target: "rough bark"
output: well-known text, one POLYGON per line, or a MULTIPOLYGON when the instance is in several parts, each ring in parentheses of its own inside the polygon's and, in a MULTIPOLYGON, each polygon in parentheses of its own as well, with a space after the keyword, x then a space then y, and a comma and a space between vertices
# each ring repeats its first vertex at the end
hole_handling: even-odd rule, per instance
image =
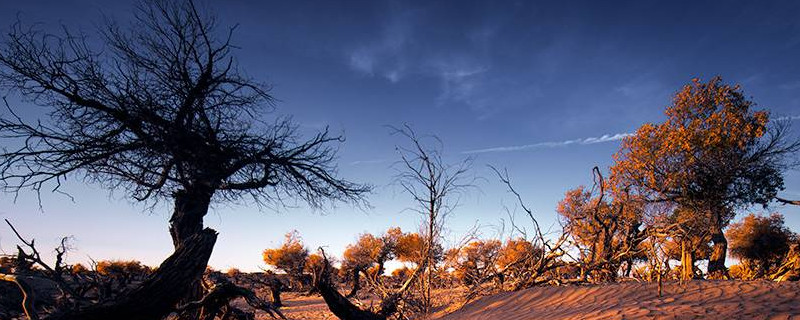
POLYGON ((174 210, 169 222, 170 223, 169 230, 172 237, 173 243, 176 248, 184 241, 191 236, 200 232, 203 228, 203 217, 207 214, 213 192, 180 190, 174 194, 174 210))
POLYGON ((722 230, 721 226, 717 225, 713 227, 711 235, 712 247, 712 251, 709 258, 708 271, 709 276, 716 277, 727 277, 727 270, 725 266, 725 262, 727 250, 727 241, 722 230))
POLYGON ((164 261, 150 277, 130 292, 121 296, 121 298, 85 308, 80 310, 51 315, 47 320, 103 320, 107 319, 126 320, 137 320, 160 319, 173 311, 177 303, 186 296, 192 284, 200 278, 205 270, 218 235, 214 230, 207 228, 189 237, 177 247, 174 253, 164 261))
POLYGON ((382 299, 379 311, 375 312, 360 309, 351 302, 344 296, 331 284, 330 267, 328 260, 325 258, 324 265, 314 285, 317 289, 331 312, 337 317, 342 320, 384 320, 398 311, 398 304, 403 294, 417 278, 421 271, 425 266, 424 264, 414 271, 414 272, 398 291, 387 295, 382 299))
POLYGON ((353 284, 351 292, 347 295, 348 298, 353 297, 355 297, 360 289, 360 273, 359 269, 355 268, 352 271, 352 282, 353 284))
POLYGON ((282 282, 275 276, 272 276, 270 280, 270 291, 272 299, 272 304, 278 307, 282 306, 281 296, 281 292, 284 286, 282 282))
POLYGON ((386 320, 387 316, 381 314, 363 310, 356 306, 344 296, 338 292, 335 287, 331 284, 330 277, 323 273, 316 285, 321 295, 332 313, 341 320, 386 320))
POLYGON ((685 240, 681 242, 681 281, 688 281, 694 279, 694 268, 695 258, 693 248, 689 241, 685 240))
MULTIPOLYGON (((173 244, 176 248, 190 237, 200 232, 203 228, 203 217, 207 214, 213 192, 204 190, 200 189, 185 190, 179 190, 173 195, 174 199, 174 210, 169 222, 170 224, 169 229, 173 242, 173 244)), ((203 290, 201 282, 202 274, 189 284, 184 298, 177 303, 185 303, 199 299, 203 296, 203 290)), ((187 312, 178 319, 185 320, 191 320, 200 317, 196 312, 187 312)))
POLYGON ((796 244, 792 244, 790 249, 785 258, 783 263, 779 266, 777 271, 772 274, 770 278, 777 282, 786 281, 796 281, 800 280, 800 247, 796 244))

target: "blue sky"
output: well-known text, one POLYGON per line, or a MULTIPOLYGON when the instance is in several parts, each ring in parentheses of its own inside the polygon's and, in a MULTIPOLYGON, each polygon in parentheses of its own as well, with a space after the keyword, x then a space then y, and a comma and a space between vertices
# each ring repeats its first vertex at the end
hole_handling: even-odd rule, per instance
MULTIPOLYGON (((325 245, 338 253, 361 232, 380 232, 395 224, 413 231, 420 218, 406 209, 413 204, 392 182, 395 172, 391 164, 398 159, 394 146, 405 141, 390 135, 386 125, 411 124, 418 132, 440 136, 448 162, 474 156, 474 175, 484 177, 450 217, 448 239, 454 239, 475 223, 482 225, 485 236, 496 234, 500 219, 506 219, 504 208, 515 204, 485 165, 507 168, 526 201, 548 226, 555 223, 555 205, 567 189, 590 183, 592 166, 608 167, 621 137, 647 122, 660 122, 673 94, 692 78, 721 75, 725 81, 742 85, 747 95, 776 116, 800 116, 800 3, 793 1, 728 2, 700 1, 577 1, 568 3, 521 1, 234 1, 200 1, 201 6, 218 14, 222 25, 239 24, 234 40, 241 67, 250 75, 273 85, 272 94, 279 99, 277 114, 291 114, 307 133, 327 126, 348 138, 338 153, 341 176, 377 186, 369 198, 372 208, 362 209, 341 205, 319 213, 302 207, 259 210, 251 206, 217 204, 205 223, 221 232, 210 264, 219 268, 236 266, 249 271, 259 268, 261 249, 279 244, 284 233, 297 228, 311 248, 325 245)), ((35 236, 42 247, 52 246, 60 235, 73 235, 71 261, 85 262, 92 259, 133 258, 155 265, 172 251, 167 226, 169 203, 149 211, 124 197, 72 179, 67 188, 76 200, 45 193, 42 213, 33 194, 22 194, 15 203, 8 194, 0 197, 0 217, 12 220, 26 235, 35 236)), ((0 3, 0 21, 42 22, 48 28, 62 23, 91 33, 103 15, 126 21, 134 2, 89 0, 70 1, 32 0, 0 3)), ((785 197, 800 198, 800 173, 787 172, 785 197)), ((800 209, 774 207, 785 214, 790 227, 800 232, 800 209)), ((14 240, 6 228, 0 227, 0 249, 12 251, 14 240)), ((32 115, 42 110, 18 104, 32 115)), ((9 27, 0 23, 2 33, 9 27)))

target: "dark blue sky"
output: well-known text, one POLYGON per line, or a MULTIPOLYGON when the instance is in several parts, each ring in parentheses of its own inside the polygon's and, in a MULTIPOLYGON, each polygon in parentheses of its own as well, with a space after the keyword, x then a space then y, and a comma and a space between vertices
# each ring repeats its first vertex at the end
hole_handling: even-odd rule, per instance
MULTIPOLYGON (((235 265, 254 270, 260 259, 260 249, 277 244, 284 232, 298 228, 311 246, 327 245, 338 252, 361 231, 379 232, 394 224, 413 229, 419 217, 402 210, 410 205, 409 199, 391 185, 396 144, 404 142, 389 135, 385 125, 412 124, 418 132, 436 134, 443 140, 448 159, 456 160, 467 155, 475 157, 475 174, 487 177, 452 216, 451 239, 476 222, 488 225, 505 218, 503 207, 514 204, 484 165, 507 167, 527 200, 548 225, 555 221, 554 207, 566 189, 591 182, 591 167, 608 165, 621 137, 644 123, 660 121, 673 93, 695 76, 705 80, 720 74, 726 82, 741 84, 751 98, 779 118, 800 116, 800 2, 794 1, 627 1, 544 2, 480 1, 236 1, 201 1, 201 6, 218 14, 221 25, 239 24, 234 41, 241 66, 250 75, 273 85, 279 113, 290 114, 310 132, 328 126, 347 137, 339 155, 342 176, 377 185, 370 209, 362 210, 341 206, 323 215, 302 208, 263 212, 243 206, 220 206, 206 221, 222 232, 211 263, 222 268, 235 265)), ((84 262, 87 255, 97 258, 138 258, 154 264, 172 248, 166 229, 168 206, 150 215, 139 214, 142 208, 99 190, 74 183, 75 204, 53 195, 45 198, 45 213, 39 213, 33 197, 2 201, 1 214, 27 227, 29 233, 51 240, 64 233, 76 237, 74 260, 84 262), (125 231, 97 232, 113 224, 130 225, 125 231), (131 234, 148 235, 142 242, 129 243, 131 234), (81 225, 87 221, 96 221, 95 227, 81 225)), ((91 35, 102 14, 122 20, 128 19, 134 3, 126 1, 30 1, 0 3, 0 21, 12 22, 19 13, 22 20, 57 27, 58 23, 81 28, 91 35)), ((800 198, 800 173, 788 172, 786 197, 800 198)), ((775 208, 786 213, 790 227, 800 232, 799 210, 775 208)), ((9 251, 11 245, 8 233, 0 230, 0 246, 9 251)), ((487 226, 484 234, 491 235, 497 230, 487 226)))

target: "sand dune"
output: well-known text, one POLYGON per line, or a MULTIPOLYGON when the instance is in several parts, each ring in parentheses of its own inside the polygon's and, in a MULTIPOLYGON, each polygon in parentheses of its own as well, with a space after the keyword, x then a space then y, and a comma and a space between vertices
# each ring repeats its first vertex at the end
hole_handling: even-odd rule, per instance
POLYGON ((591 286, 542 287, 484 297, 451 314, 444 316, 438 320, 505 319, 523 320, 528 319, 800 319, 800 283, 778 283, 763 281, 693 281, 684 285, 677 283, 665 283, 663 296, 658 298, 656 285, 649 283, 625 283, 591 286))

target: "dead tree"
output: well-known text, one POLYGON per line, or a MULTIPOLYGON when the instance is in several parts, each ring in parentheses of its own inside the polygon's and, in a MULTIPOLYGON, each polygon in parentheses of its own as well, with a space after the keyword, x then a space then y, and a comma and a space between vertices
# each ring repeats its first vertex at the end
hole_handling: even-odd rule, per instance
MULTIPOLYGON (((27 247, 28 251, 18 247, 20 257, 43 270, 42 277, 55 282, 62 291, 66 292, 73 303, 44 317, 43 319, 66 320, 120 319, 125 320, 148 319, 157 319, 173 311, 177 303, 188 294, 192 283, 201 277, 206 268, 211 251, 216 241, 217 233, 208 228, 194 235, 180 245, 158 268, 158 272, 153 273, 143 282, 116 299, 92 303, 85 301, 81 295, 77 295, 74 286, 65 279, 63 272, 65 266, 62 259, 65 245, 56 249, 57 255, 55 264, 51 265, 42 260, 33 240, 25 240, 13 226, 7 222, 19 239, 27 247)), ((32 304, 34 292, 26 284, 33 276, 3 274, 2 280, 17 282, 25 298, 23 304, 30 320, 37 316, 32 304)))
POLYGON ((222 276, 211 273, 207 278, 209 284, 205 294, 200 300, 190 302, 177 308, 178 313, 183 313, 194 310, 201 310, 200 315, 200 319, 205 320, 213 320, 218 316, 222 319, 228 319, 233 316, 247 315, 246 318, 254 318, 253 313, 248 313, 231 305, 231 301, 237 298, 242 297, 248 305, 256 309, 264 311, 273 318, 287 319, 275 304, 265 301, 260 298, 250 289, 236 285, 222 276))
MULTIPOLYGON (((190 0, 177 2, 153 0, 142 3, 135 12, 133 25, 126 30, 111 22, 99 35, 105 46, 96 49, 85 36, 71 33, 52 34, 15 22, 0 45, 0 88, 20 94, 29 102, 48 108, 48 118, 30 122, 4 99, 8 112, 0 118, 0 135, 9 147, 0 153, 0 185, 8 192, 57 190, 68 176, 79 177, 111 189, 122 189, 139 201, 172 201, 175 205, 168 227, 176 250, 174 263, 205 265, 213 247, 212 231, 204 231, 203 220, 212 201, 249 201, 273 206, 286 198, 300 199, 316 207, 332 200, 361 201, 361 195, 370 188, 336 177, 335 148, 343 139, 323 131, 308 139, 301 138, 290 118, 267 121, 261 117, 274 107, 269 87, 241 74, 232 52, 231 37, 234 27, 220 35, 214 18, 201 15, 190 0), (191 255, 195 261, 184 261, 186 250, 209 250, 191 255), (184 243, 190 240, 206 243, 184 243)), ((162 278, 167 270, 159 268, 149 286, 164 285, 174 292, 182 292, 183 281, 172 283, 162 278)), ((198 282, 200 274, 188 273, 198 282)), ((104 305, 104 312, 116 309, 104 305)), ((161 307, 150 310, 166 311, 161 307)))
POLYGON ((281 293, 284 289, 286 287, 283 283, 274 273, 269 273, 271 274, 267 274, 267 281, 259 279, 255 281, 269 287, 271 299, 274 306, 279 307, 283 306, 281 299, 281 293))
MULTIPOLYGON (((507 191, 511 193, 532 224, 533 232, 531 243, 533 248, 540 248, 540 250, 534 250, 507 265, 503 270, 497 271, 502 274, 511 269, 518 266, 522 266, 522 274, 517 275, 516 283, 513 284, 513 290, 518 290, 554 281, 561 281, 547 276, 549 273, 564 265, 561 258, 567 254, 565 248, 570 233, 566 230, 562 230, 558 236, 553 240, 547 238, 533 212, 524 202, 521 195, 513 186, 510 178, 506 170, 501 171, 491 165, 490 167, 506 187, 507 191)), ((522 234, 524 238, 528 238, 528 232, 514 222, 513 216, 510 214, 513 229, 522 234)))
MULTIPOLYGON (((320 271, 320 275, 316 277, 317 281, 313 284, 323 298, 330 311, 338 318, 344 320, 385 320, 397 312, 399 308, 399 304, 406 292, 425 268, 424 264, 418 267, 398 290, 391 292, 380 287, 377 283, 372 283, 381 291, 382 299, 378 311, 365 310, 360 308, 354 304, 346 297, 339 292, 332 283, 330 262, 322 249, 320 249, 323 259, 323 266, 320 271)), ((373 279, 366 277, 369 282, 373 279)))
POLYGON ((425 144, 422 137, 418 136, 410 126, 406 125, 402 128, 392 128, 392 133, 405 137, 410 141, 411 147, 396 147, 401 159, 398 163, 399 172, 395 179, 413 199, 416 205, 413 209, 424 217, 424 224, 422 232, 425 238, 425 254, 423 263, 426 267, 422 278, 423 301, 426 312, 430 310, 434 271, 437 261, 436 253, 445 219, 457 205, 459 195, 473 185, 474 179, 469 179, 467 175, 472 162, 469 158, 454 164, 448 164, 443 161, 441 151, 441 141, 432 136, 438 147, 431 147, 425 144))

